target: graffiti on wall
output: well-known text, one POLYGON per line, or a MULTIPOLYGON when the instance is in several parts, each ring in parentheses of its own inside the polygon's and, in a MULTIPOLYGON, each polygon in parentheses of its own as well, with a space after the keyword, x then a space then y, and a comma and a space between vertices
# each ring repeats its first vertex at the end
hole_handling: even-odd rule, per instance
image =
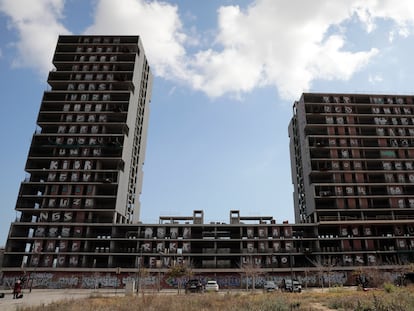
MULTIPOLYGON (((91 289, 96 288, 122 288, 133 280, 142 287, 150 288, 159 286, 162 288, 177 288, 179 283, 181 288, 190 277, 174 278, 162 273, 156 273, 140 277, 135 273, 123 273, 119 274, 111 273, 102 273, 76 274, 60 272, 33 272, 27 275, 17 274, 4 274, 0 281, 0 285, 8 288, 12 288, 16 280, 23 277, 26 279, 25 286, 33 288, 87 288, 91 289)), ((277 284, 282 284, 283 279, 290 279, 290 274, 283 275, 277 274, 272 275, 268 274, 257 275, 254 277, 241 274, 207 274, 203 275, 193 275, 191 278, 199 279, 203 284, 212 279, 216 280, 222 289, 231 288, 252 288, 254 283, 254 287, 258 288, 262 287, 265 281, 272 280, 277 284)), ((355 277, 352 273, 338 272, 331 271, 329 272, 315 272, 297 276, 297 278, 304 286, 308 286, 349 285, 355 285, 355 277)), ((382 276, 390 280, 394 280, 401 276, 401 272, 382 272, 382 276)))
POLYGON ((120 282, 117 276, 115 275, 108 274, 104 275, 94 274, 96 275, 84 276, 82 278, 82 282, 81 287, 84 288, 92 288, 105 287, 118 288, 120 284, 120 282))

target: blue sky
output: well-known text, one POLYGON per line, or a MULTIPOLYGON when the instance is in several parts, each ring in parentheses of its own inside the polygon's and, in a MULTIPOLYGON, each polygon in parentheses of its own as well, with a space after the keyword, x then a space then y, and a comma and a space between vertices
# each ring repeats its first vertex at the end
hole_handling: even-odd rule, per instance
POLYGON ((140 35, 155 77, 148 134, 141 216, 142 222, 157 223, 160 215, 191 215, 194 209, 204 209, 205 221, 228 221, 230 210, 237 209, 244 215, 273 215, 279 223, 285 220, 294 221, 287 126, 292 115, 292 104, 304 91, 347 92, 413 93, 414 65, 411 59, 414 51, 414 3, 409 1, 314 0, 201 1, 187 0, 176 1, 110 0, 0 0, 0 101, 3 111, 0 116, 1 161, 0 208, 0 246, 5 244, 10 224, 16 216, 14 209, 20 184, 25 177, 24 168, 43 92, 47 87, 47 72, 52 69, 51 60, 58 34, 111 34, 140 35))

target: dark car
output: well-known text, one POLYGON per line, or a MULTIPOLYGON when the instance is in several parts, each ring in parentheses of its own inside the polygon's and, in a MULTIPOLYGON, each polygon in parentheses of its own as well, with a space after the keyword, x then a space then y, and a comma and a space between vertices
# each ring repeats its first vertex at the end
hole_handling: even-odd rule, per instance
POLYGON ((186 293, 191 292, 195 292, 195 293, 199 292, 203 292, 203 285, 200 280, 196 279, 190 279, 185 285, 185 291, 186 293))

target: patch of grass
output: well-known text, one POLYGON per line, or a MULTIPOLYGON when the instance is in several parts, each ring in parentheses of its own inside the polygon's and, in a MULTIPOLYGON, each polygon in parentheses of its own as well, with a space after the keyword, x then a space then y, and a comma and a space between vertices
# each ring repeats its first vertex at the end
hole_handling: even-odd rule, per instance
POLYGON ((334 291, 322 292, 305 292, 297 294, 277 292, 271 293, 250 293, 242 292, 234 293, 177 295, 151 294, 121 297, 91 297, 84 299, 57 302, 49 305, 21 309, 21 311, 84 311, 94 310, 107 311, 179 311, 183 310, 194 311, 220 310, 225 311, 312 311, 311 304, 318 303, 331 309, 345 311, 349 310, 364 311, 399 311, 414 310, 414 288, 403 288, 395 287, 394 291, 388 292, 384 290, 373 290, 368 292, 343 290, 338 288, 334 291))
POLYGON ((394 284, 390 283, 386 282, 388 283, 384 283, 383 287, 386 292, 389 293, 394 292, 396 288, 396 286, 394 284))
POLYGON ((326 305, 333 309, 342 310, 372 311, 374 310, 379 311, 397 311, 414 310, 414 291, 406 288, 399 288, 395 287, 392 291, 388 292, 384 290, 373 290, 366 292, 359 291, 357 292, 345 292, 341 295, 335 297, 331 296, 326 296, 326 305))

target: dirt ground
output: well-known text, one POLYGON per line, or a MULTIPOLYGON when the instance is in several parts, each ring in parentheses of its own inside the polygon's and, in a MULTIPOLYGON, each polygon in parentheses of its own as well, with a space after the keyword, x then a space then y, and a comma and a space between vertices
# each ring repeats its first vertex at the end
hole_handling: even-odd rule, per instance
POLYGON ((0 293, 5 293, 5 297, 0 299, 0 311, 15 311, 19 308, 33 306, 46 305, 51 303, 57 301, 68 299, 76 299, 89 297, 92 295, 113 296, 116 295, 124 296, 125 294, 124 290, 113 290, 101 289, 97 290, 89 289, 73 289, 51 290, 34 289, 31 293, 29 290, 23 290, 23 295, 24 295, 22 299, 13 299, 11 291, 0 290, 0 293))
MULTIPOLYGON (((86 298, 92 296, 125 296, 125 289, 103 289, 33 289, 30 293, 28 289, 23 290, 24 297, 21 299, 13 299, 12 292, 11 290, 0 290, 0 293, 5 293, 5 297, 0 299, 0 311, 15 311, 23 307, 46 305, 56 301, 59 301, 67 299, 73 300, 74 299, 86 298)), ((310 307, 315 310, 325 311, 332 310, 317 303, 313 303, 310 307)), ((163 289, 159 294, 168 295, 177 295, 177 290, 167 290, 163 289)), ((309 292, 323 292, 325 289, 314 288, 305 290, 309 292)), ((354 287, 345 288, 352 291, 357 289, 354 287)), ((242 292, 244 291, 235 290, 231 292, 238 293, 242 292)), ((224 294, 228 291, 221 291, 220 294, 224 294)), ((158 292, 149 291, 156 294, 158 292)))
POLYGON ((331 309, 322 305, 319 303, 313 303, 308 306, 311 308, 313 309, 311 310, 324 311, 329 311, 333 310, 334 311, 334 309, 331 309))

